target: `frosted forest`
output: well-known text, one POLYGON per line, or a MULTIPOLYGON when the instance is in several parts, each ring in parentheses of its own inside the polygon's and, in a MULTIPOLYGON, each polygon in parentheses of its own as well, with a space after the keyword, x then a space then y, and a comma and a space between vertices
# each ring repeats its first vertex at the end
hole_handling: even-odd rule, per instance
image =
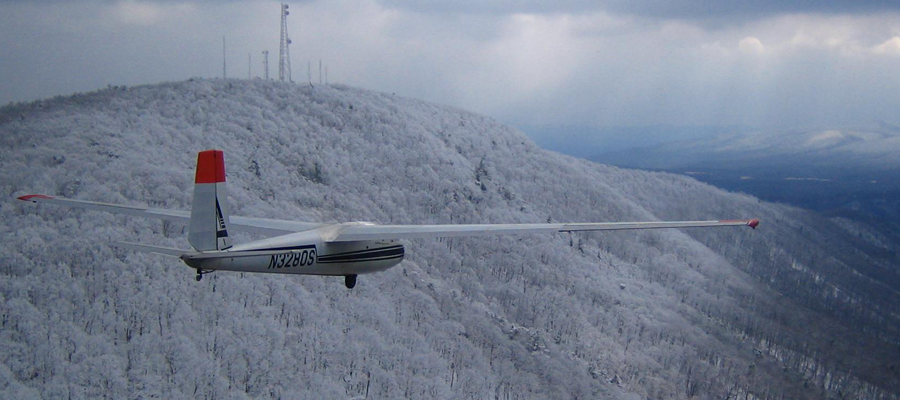
MULTIPOLYGON (((494 399, 900 399, 900 278, 897 245, 864 225, 717 189, 684 176, 615 168, 542 150, 520 132, 485 116, 402 97, 336 85, 302 85, 260 80, 197 79, 139 87, 122 87, 0 107, 0 393, 0 398, 394 399, 399 398, 494 399), (176 259, 113 248, 106 244, 113 239, 188 249, 184 225, 16 201, 14 197, 37 192, 85 200, 189 210, 197 151, 214 148, 224 149, 232 215, 326 222, 360 220, 396 224, 580 222, 760 218, 761 227, 511 236, 407 241, 407 259, 387 272, 361 276, 355 290, 345 289, 341 278, 216 272, 195 283, 194 272, 176 259)), ((257 237, 237 234, 237 243, 257 237)))

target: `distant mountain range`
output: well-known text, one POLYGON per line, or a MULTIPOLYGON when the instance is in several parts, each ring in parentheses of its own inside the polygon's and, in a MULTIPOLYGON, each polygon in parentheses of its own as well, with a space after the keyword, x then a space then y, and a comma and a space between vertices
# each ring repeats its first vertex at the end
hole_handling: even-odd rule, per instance
POLYGON ((724 191, 684 176, 611 167, 541 149, 520 132, 484 116, 421 101, 337 85, 312 86, 261 80, 198 80, 134 87, 121 87, 0 108, 0 222, 0 398, 221 398, 674 399, 897 399, 900 395, 900 278, 897 242, 868 225, 724 191), (179 260, 110 248, 105 241, 123 240, 186 248, 184 226, 18 202, 14 197, 36 192, 82 199, 188 210, 196 152, 210 147, 225 150, 232 214, 312 221, 366 220, 381 223, 440 223, 667 220, 760 218, 760 228, 619 232, 409 241, 404 263, 386 272, 364 276, 351 292, 336 278, 215 272, 198 284, 179 260))
POLYGON ((703 138, 673 142, 595 155, 593 158, 618 165, 657 169, 671 169, 700 168, 709 165, 734 169, 752 168, 757 169, 775 169, 802 175, 816 174, 831 175, 843 175, 851 171, 894 171, 900 169, 900 129, 888 126, 879 129, 859 130, 842 130, 766 132, 726 134, 703 138))
POLYGON ((887 232, 897 231, 900 223, 900 129, 884 124, 881 128, 861 130, 829 130, 726 134, 596 154, 587 158, 600 162, 621 166, 687 174, 699 180, 730 190, 748 193, 766 200, 786 203, 822 212, 828 215, 848 217, 879 225, 887 232))

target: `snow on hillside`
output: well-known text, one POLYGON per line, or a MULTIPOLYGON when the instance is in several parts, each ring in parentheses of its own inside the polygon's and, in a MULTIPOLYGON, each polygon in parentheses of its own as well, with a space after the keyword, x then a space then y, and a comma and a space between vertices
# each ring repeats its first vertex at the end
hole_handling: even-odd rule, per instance
POLYGON ((722 191, 681 176, 617 169, 541 150, 522 134, 487 117, 415 100, 340 86, 304 86, 267 81, 196 80, 108 90, 0 108, 0 188, 7 197, 0 209, 0 397, 139 398, 539 398, 825 398, 843 396, 873 399, 898 398, 898 304, 896 255, 866 240, 864 225, 848 229, 805 212, 722 191), (313 221, 367 220, 382 223, 461 223, 744 218, 762 218, 761 228, 690 231, 622 232, 410 241, 404 263, 381 274, 361 276, 359 286, 348 292, 338 278, 216 273, 199 283, 179 260, 112 249, 103 243, 116 239, 187 248, 184 226, 15 202, 14 196, 39 192, 89 200, 189 209, 196 152, 211 147, 225 150, 232 214, 313 221))

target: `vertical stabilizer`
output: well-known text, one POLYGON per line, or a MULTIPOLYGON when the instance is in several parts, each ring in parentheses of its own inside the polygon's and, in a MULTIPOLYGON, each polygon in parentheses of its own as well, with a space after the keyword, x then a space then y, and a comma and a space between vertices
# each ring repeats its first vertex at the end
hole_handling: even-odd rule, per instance
POLYGON ((231 247, 231 241, 227 232, 228 218, 227 195, 225 177, 224 156, 222 150, 206 150, 198 154, 194 193, 189 230, 189 242, 197 251, 207 251, 224 250, 231 247))

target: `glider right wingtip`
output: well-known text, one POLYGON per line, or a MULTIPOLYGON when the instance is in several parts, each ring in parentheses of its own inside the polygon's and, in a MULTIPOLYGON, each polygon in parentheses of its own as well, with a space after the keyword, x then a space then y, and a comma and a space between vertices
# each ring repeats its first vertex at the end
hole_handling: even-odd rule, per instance
POLYGON ((27 201, 36 202, 35 198, 36 199, 52 199, 53 197, 45 195, 39 194, 29 194, 31 195, 26 195, 18 197, 17 199, 23 201, 27 201))
POLYGON ((746 224, 753 229, 756 229, 760 222, 758 219, 752 219, 746 224))

